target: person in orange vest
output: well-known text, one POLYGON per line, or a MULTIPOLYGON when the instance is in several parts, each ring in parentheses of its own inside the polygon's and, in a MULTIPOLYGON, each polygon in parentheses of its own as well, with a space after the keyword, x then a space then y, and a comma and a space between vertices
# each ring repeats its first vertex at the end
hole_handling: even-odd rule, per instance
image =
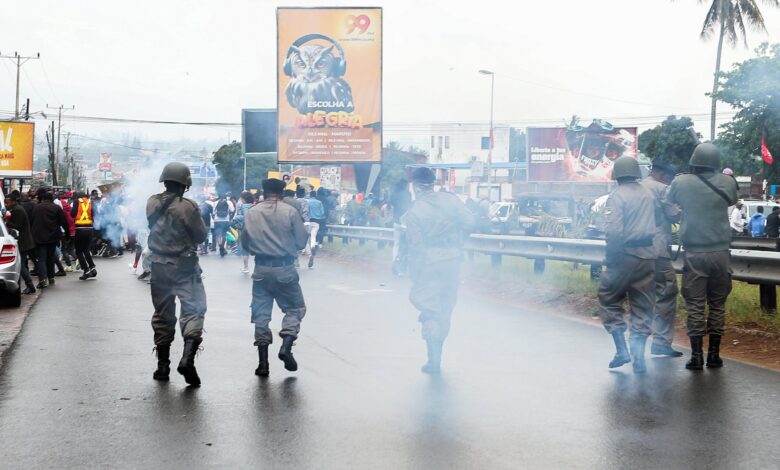
POLYGON ((79 194, 79 197, 71 209, 71 214, 74 218, 76 230, 75 231, 75 249, 78 260, 83 273, 78 279, 85 280, 98 276, 90 251, 90 247, 93 235, 93 227, 94 217, 92 200, 84 194, 79 194))

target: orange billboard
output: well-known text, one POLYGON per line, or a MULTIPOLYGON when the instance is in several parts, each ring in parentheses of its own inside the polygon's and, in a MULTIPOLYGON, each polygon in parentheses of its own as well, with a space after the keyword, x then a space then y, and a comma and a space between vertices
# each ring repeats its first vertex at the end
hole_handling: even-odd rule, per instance
POLYGON ((377 162, 381 161, 382 133, 382 8, 277 8, 277 59, 278 161, 286 163, 328 163, 377 162))
POLYGON ((0 177, 31 177, 33 168, 34 136, 34 123, 26 122, 22 122, 0 121, 0 177))

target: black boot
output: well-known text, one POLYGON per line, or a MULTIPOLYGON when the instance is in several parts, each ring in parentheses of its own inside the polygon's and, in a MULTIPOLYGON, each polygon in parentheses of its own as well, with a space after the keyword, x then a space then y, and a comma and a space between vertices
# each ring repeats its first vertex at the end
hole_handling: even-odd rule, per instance
POLYGON ((721 340, 721 335, 710 334, 709 338, 709 342, 707 358, 706 364, 708 368, 718 368, 723 367, 723 360, 719 357, 719 352, 721 340))
POLYGON ((421 370, 423 373, 434 374, 440 373, 441 367, 441 357, 443 344, 441 341, 433 339, 426 340, 427 350, 427 362, 422 366, 421 370))
POLYGON ((613 340, 616 348, 616 353, 612 360, 609 364, 609 368, 616 368, 628 363, 631 362, 631 357, 629 353, 624 334, 625 330, 621 329, 612 333, 613 340))
POLYGON ((633 359, 633 370, 635 374, 643 374, 646 372, 645 357, 645 346, 647 337, 639 336, 633 336, 630 341, 630 354, 633 359))
POLYGON ((686 369, 693 370, 702 370, 703 368, 704 362, 702 349, 703 345, 703 336, 691 336, 690 339, 692 353, 691 358, 686 364, 686 369))
POLYGON ((297 363, 293 356, 292 351, 292 347, 295 340, 292 336, 284 336, 283 339, 283 343, 278 355, 278 358, 284 362, 285 369, 289 371, 296 371, 298 367, 297 363))
POLYGON ((200 338, 188 338, 190 339, 185 339, 183 353, 182 357, 177 369, 180 374, 184 376, 186 382, 190 385, 195 386, 199 386, 201 382, 195 367, 195 356, 202 339, 200 338))
POLYGON ((672 357, 679 357, 683 356, 683 353, 674 349, 671 345, 663 344, 659 344, 654 342, 651 347, 651 354, 672 357))
POLYGON ((153 375, 153 379, 161 381, 168 381, 170 373, 170 362, 169 358, 170 354, 170 345, 163 346, 157 346, 156 350, 158 362, 157 369, 153 375))
POLYGON ((262 345, 257 347, 258 350, 259 364, 255 371, 255 375, 262 377, 268 377, 269 375, 268 349, 268 345, 262 345))

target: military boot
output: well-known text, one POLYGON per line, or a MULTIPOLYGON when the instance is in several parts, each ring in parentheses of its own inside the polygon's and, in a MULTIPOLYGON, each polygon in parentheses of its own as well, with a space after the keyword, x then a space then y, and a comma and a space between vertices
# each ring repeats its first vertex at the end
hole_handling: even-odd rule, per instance
POLYGON ((170 345, 163 346, 156 346, 156 352, 158 361, 157 370, 153 374, 153 379, 161 381, 168 381, 170 372, 170 362, 169 358, 170 354, 170 345))
POLYGON ((641 336, 633 336, 630 341, 630 354, 633 359, 633 370, 635 374, 643 374, 646 372, 645 355, 645 348, 647 337, 641 336))
POLYGON ((285 369, 289 371, 296 371, 298 367, 297 363, 293 356, 292 351, 292 347, 295 340, 292 336, 284 336, 283 339, 283 343, 278 354, 278 358, 284 362, 285 369))
POLYGON ((692 353, 691 358, 686 364, 686 369, 693 370, 702 370, 703 368, 704 362, 702 349, 703 345, 703 336, 691 336, 690 339, 692 353))
POLYGON ((683 356, 683 353, 674 349, 671 345, 663 344, 658 344, 654 342, 651 347, 651 354, 656 355, 672 357, 679 357, 683 356))
POLYGON ((268 349, 268 345, 261 345, 256 348, 258 349, 259 365, 255 371, 255 375, 262 377, 268 377, 269 375, 268 349))
POLYGON ((624 334, 625 329, 621 329, 613 332, 612 335, 616 349, 615 355, 609 364, 609 368, 616 368, 628 363, 631 362, 631 357, 629 353, 624 334))
POLYGON ((427 350, 427 360, 426 364, 422 366, 421 370, 423 373, 434 374, 438 374, 442 368, 440 367, 441 361, 442 347, 443 345, 441 341, 432 339, 426 340, 427 350))
POLYGON ((723 367, 723 360, 719 357, 719 352, 721 340, 721 335, 710 334, 709 341, 707 359, 706 364, 708 368, 718 368, 723 367))
POLYGON ((195 386, 199 386, 201 382, 195 367, 195 356, 198 350, 198 347, 203 340, 200 338, 190 338, 185 339, 183 353, 182 357, 177 369, 180 374, 184 376, 186 382, 190 385, 195 386))

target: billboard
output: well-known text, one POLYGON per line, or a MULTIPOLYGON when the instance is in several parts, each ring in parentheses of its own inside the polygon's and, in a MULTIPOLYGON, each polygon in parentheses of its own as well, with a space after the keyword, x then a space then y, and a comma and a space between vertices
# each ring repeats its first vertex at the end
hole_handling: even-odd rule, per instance
POLYGON ((242 125, 244 153, 249 155, 276 152, 277 148, 277 129, 278 127, 276 110, 270 109, 242 109, 242 125))
POLYGON ((588 127, 527 128, 528 159, 528 181, 567 181, 602 182, 611 180, 614 161, 621 156, 630 156, 637 159, 637 127, 614 127, 608 123, 596 120, 588 127))
POLYGON ((277 55, 278 160, 285 163, 330 163, 381 162, 382 127, 382 8, 277 8, 277 55))
POLYGON ((34 141, 34 124, 29 122, 22 122, 0 121, 0 177, 32 177, 33 165, 34 141))
POLYGON ((101 153, 99 161, 98 170, 102 172, 112 172, 112 153, 101 153))

